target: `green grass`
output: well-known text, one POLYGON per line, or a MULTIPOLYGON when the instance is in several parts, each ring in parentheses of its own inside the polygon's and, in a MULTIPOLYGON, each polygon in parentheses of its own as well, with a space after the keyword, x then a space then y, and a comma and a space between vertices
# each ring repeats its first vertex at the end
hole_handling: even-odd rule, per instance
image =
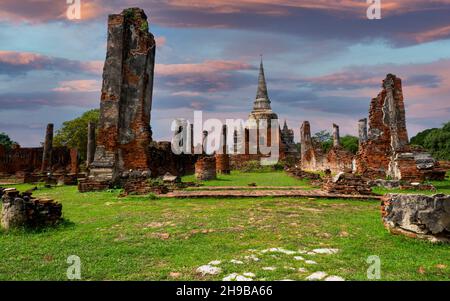
MULTIPOLYGON (((47 196, 62 202, 66 222, 58 228, 41 231, 30 231, 20 230, 0 233, 0 280, 66 280, 67 256, 76 255, 82 259, 82 280, 172 280, 170 273, 180 273, 178 280, 219 280, 231 273, 254 272, 257 279, 277 280, 284 279, 302 280, 314 271, 324 271, 331 275, 337 275, 349 280, 366 280, 367 256, 378 255, 381 259, 381 280, 449 280, 450 270, 450 246, 438 245, 389 234, 381 224, 379 202, 361 201, 287 199, 280 198, 254 199, 150 200, 144 197, 117 198, 118 191, 80 194, 75 187, 60 187, 50 189, 42 188, 34 192, 35 196, 47 196), (307 265, 303 262, 293 260, 292 256, 278 254, 276 258, 268 254, 255 256, 260 257, 260 262, 247 262, 243 265, 234 265, 228 262, 232 259, 243 260, 244 256, 252 254, 251 249, 262 250, 273 247, 280 247, 292 250, 328 247, 341 249, 337 255, 301 255, 316 261, 318 265, 307 265), (194 271, 213 260, 223 260, 222 272, 219 276, 201 277, 194 271), (297 268, 304 267, 309 270, 306 274, 285 269, 285 267, 297 268), (277 271, 264 271, 261 267, 276 266, 277 271)), ((260 185, 275 185, 271 178, 279 185, 290 180, 267 174, 240 180, 242 184, 257 178, 260 185)), ((31 185, 16 185, 22 190, 29 189, 31 185)))
POLYGON ((217 180, 205 181, 200 182, 196 180, 194 175, 185 176, 182 179, 183 182, 198 182, 204 184, 204 186, 248 186, 248 184, 255 183, 259 186, 284 186, 282 187, 291 186, 309 186, 309 181, 296 179, 287 175, 284 171, 264 172, 253 172, 245 173, 237 171, 232 171, 230 175, 218 175, 217 180))

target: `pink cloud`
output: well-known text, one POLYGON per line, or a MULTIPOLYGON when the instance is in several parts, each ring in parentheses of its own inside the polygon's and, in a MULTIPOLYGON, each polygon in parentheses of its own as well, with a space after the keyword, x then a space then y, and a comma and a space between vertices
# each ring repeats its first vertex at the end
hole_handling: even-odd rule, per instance
POLYGON ((159 37, 155 37, 155 39, 157 47, 162 47, 166 45, 167 39, 166 37, 162 36, 157 36, 159 37))
POLYGON ((254 68, 251 65, 243 62, 238 61, 218 60, 208 60, 201 63, 181 64, 156 64, 156 68, 155 72, 160 75, 168 76, 172 75, 189 74, 212 74, 216 72, 232 71, 241 70, 249 70, 254 68))
POLYGON ((425 31, 414 34, 410 36, 418 42, 418 43, 422 43, 431 41, 444 38, 448 38, 450 35, 450 25, 446 26, 440 27, 425 31))
POLYGON ((51 90, 53 91, 60 92, 96 92, 101 90, 101 82, 97 80, 72 80, 70 81, 65 81, 59 82, 58 87, 57 87, 51 90))
POLYGON ((1 71, 11 75, 25 73, 30 71, 43 70, 49 70, 69 72, 82 72, 97 75, 102 73, 103 65, 103 61, 80 61, 48 56, 37 53, 10 51, 4 51, 0 50, 0 64, 2 67, 1 71))

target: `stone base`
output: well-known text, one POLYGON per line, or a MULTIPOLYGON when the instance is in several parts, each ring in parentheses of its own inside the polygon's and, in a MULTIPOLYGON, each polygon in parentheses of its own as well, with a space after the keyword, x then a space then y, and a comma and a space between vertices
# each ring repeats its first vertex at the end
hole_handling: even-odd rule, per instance
POLYGON ((328 179, 323 185, 324 190, 329 193, 349 195, 371 195, 372 193, 371 189, 367 181, 360 176, 354 174, 346 173, 341 173, 336 176, 332 178, 330 176, 328 179))
POLYGON ((1 189, 0 194, 2 194, 2 202, 1 225, 6 230, 13 228, 28 227, 33 227, 33 228, 49 226, 53 226, 61 221, 62 213, 62 205, 49 199, 36 199, 31 197, 31 193, 26 193, 20 194, 15 188, 10 188, 8 189, 1 189))
POLYGON ((107 181, 99 181, 92 179, 80 179, 78 185, 78 189, 80 193, 99 191, 103 191, 110 188, 111 186, 111 182, 107 181))
POLYGON ((124 190, 124 195, 146 195, 151 193, 160 194, 166 194, 170 191, 169 190, 166 185, 152 185, 149 180, 150 179, 130 179, 132 180, 128 180, 123 184, 124 190))
POLYGON ((202 181, 213 180, 217 178, 216 167, 216 159, 213 157, 205 157, 198 160, 195 165, 195 175, 197 179, 202 181))
POLYGON ((382 202, 382 216, 385 226, 393 233, 401 234, 410 237, 429 240, 435 242, 450 242, 450 195, 436 195, 432 196, 420 195, 387 194, 382 202))
POLYGON ((223 155, 216 155, 216 170, 218 174, 229 174, 231 173, 230 160, 230 156, 225 154, 221 154, 223 155))

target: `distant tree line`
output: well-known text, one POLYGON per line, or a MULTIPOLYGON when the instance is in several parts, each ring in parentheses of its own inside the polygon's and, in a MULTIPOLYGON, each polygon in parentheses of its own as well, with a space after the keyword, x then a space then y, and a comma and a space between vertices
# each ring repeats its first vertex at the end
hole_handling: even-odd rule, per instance
POLYGON ((7 149, 11 149, 11 147, 17 143, 13 141, 6 133, 2 132, 0 134, 0 145, 1 145, 7 148, 7 149))
POLYGON ((450 160, 450 121, 444 124, 442 128, 434 128, 425 130, 419 133, 411 139, 411 144, 414 145, 420 146, 424 148, 431 153, 434 158, 440 160, 450 160))
POLYGON ((69 148, 74 148, 78 149, 81 161, 86 159, 87 146, 88 126, 89 122, 98 123, 100 114, 98 109, 94 109, 86 112, 81 116, 72 120, 64 122, 61 128, 56 131, 54 139, 54 146, 65 146, 69 148))
MULTIPOLYGON (((313 135, 312 139, 321 146, 324 152, 326 153, 331 149, 333 145, 333 141, 332 134, 327 131, 323 130, 313 135)), ((354 154, 356 154, 358 150, 359 146, 359 138, 351 135, 347 135, 340 138, 340 141, 343 148, 344 149, 354 154)))

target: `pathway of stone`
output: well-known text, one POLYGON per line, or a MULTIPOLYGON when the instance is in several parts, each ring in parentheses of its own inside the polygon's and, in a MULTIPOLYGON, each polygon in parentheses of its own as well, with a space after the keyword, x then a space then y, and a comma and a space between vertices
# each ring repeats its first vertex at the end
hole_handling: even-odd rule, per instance
POLYGON ((321 248, 310 250, 303 249, 296 251, 289 250, 282 248, 268 248, 270 249, 258 250, 251 249, 247 251, 252 254, 242 256, 242 258, 234 259, 228 261, 216 260, 210 262, 206 265, 201 266, 196 269, 197 273, 203 276, 216 276, 222 274, 223 270, 234 271, 221 279, 224 281, 263 281, 267 280, 267 275, 280 269, 286 271, 286 275, 296 275, 295 280, 287 278, 278 280, 279 281, 291 281, 300 280, 317 281, 321 280, 328 281, 346 281, 341 276, 331 275, 324 271, 320 271, 319 266, 320 256, 337 254, 340 250, 331 248, 321 248), (283 261, 282 266, 278 265, 265 266, 264 262, 273 262, 275 258, 276 261, 283 261), (248 268, 250 265, 254 272, 246 271, 237 272, 237 270, 245 270, 242 267, 248 268), (258 275, 266 275, 263 277, 258 277, 258 275), (314 271, 308 271, 309 268, 314 271), (309 258, 314 258, 314 260, 308 259, 309 258))
POLYGON ((285 190, 281 189, 265 190, 227 190, 222 188, 221 190, 191 190, 189 191, 185 190, 175 191, 164 195, 160 195, 161 198, 247 198, 270 197, 289 197, 312 198, 341 199, 370 200, 381 200, 382 196, 370 195, 347 195, 328 193, 321 190, 301 190, 295 189, 285 190))
POLYGON ((210 191, 231 190, 302 190, 309 189, 309 187, 305 186, 202 186, 198 187, 189 187, 185 190, 190 191, 210 191))

